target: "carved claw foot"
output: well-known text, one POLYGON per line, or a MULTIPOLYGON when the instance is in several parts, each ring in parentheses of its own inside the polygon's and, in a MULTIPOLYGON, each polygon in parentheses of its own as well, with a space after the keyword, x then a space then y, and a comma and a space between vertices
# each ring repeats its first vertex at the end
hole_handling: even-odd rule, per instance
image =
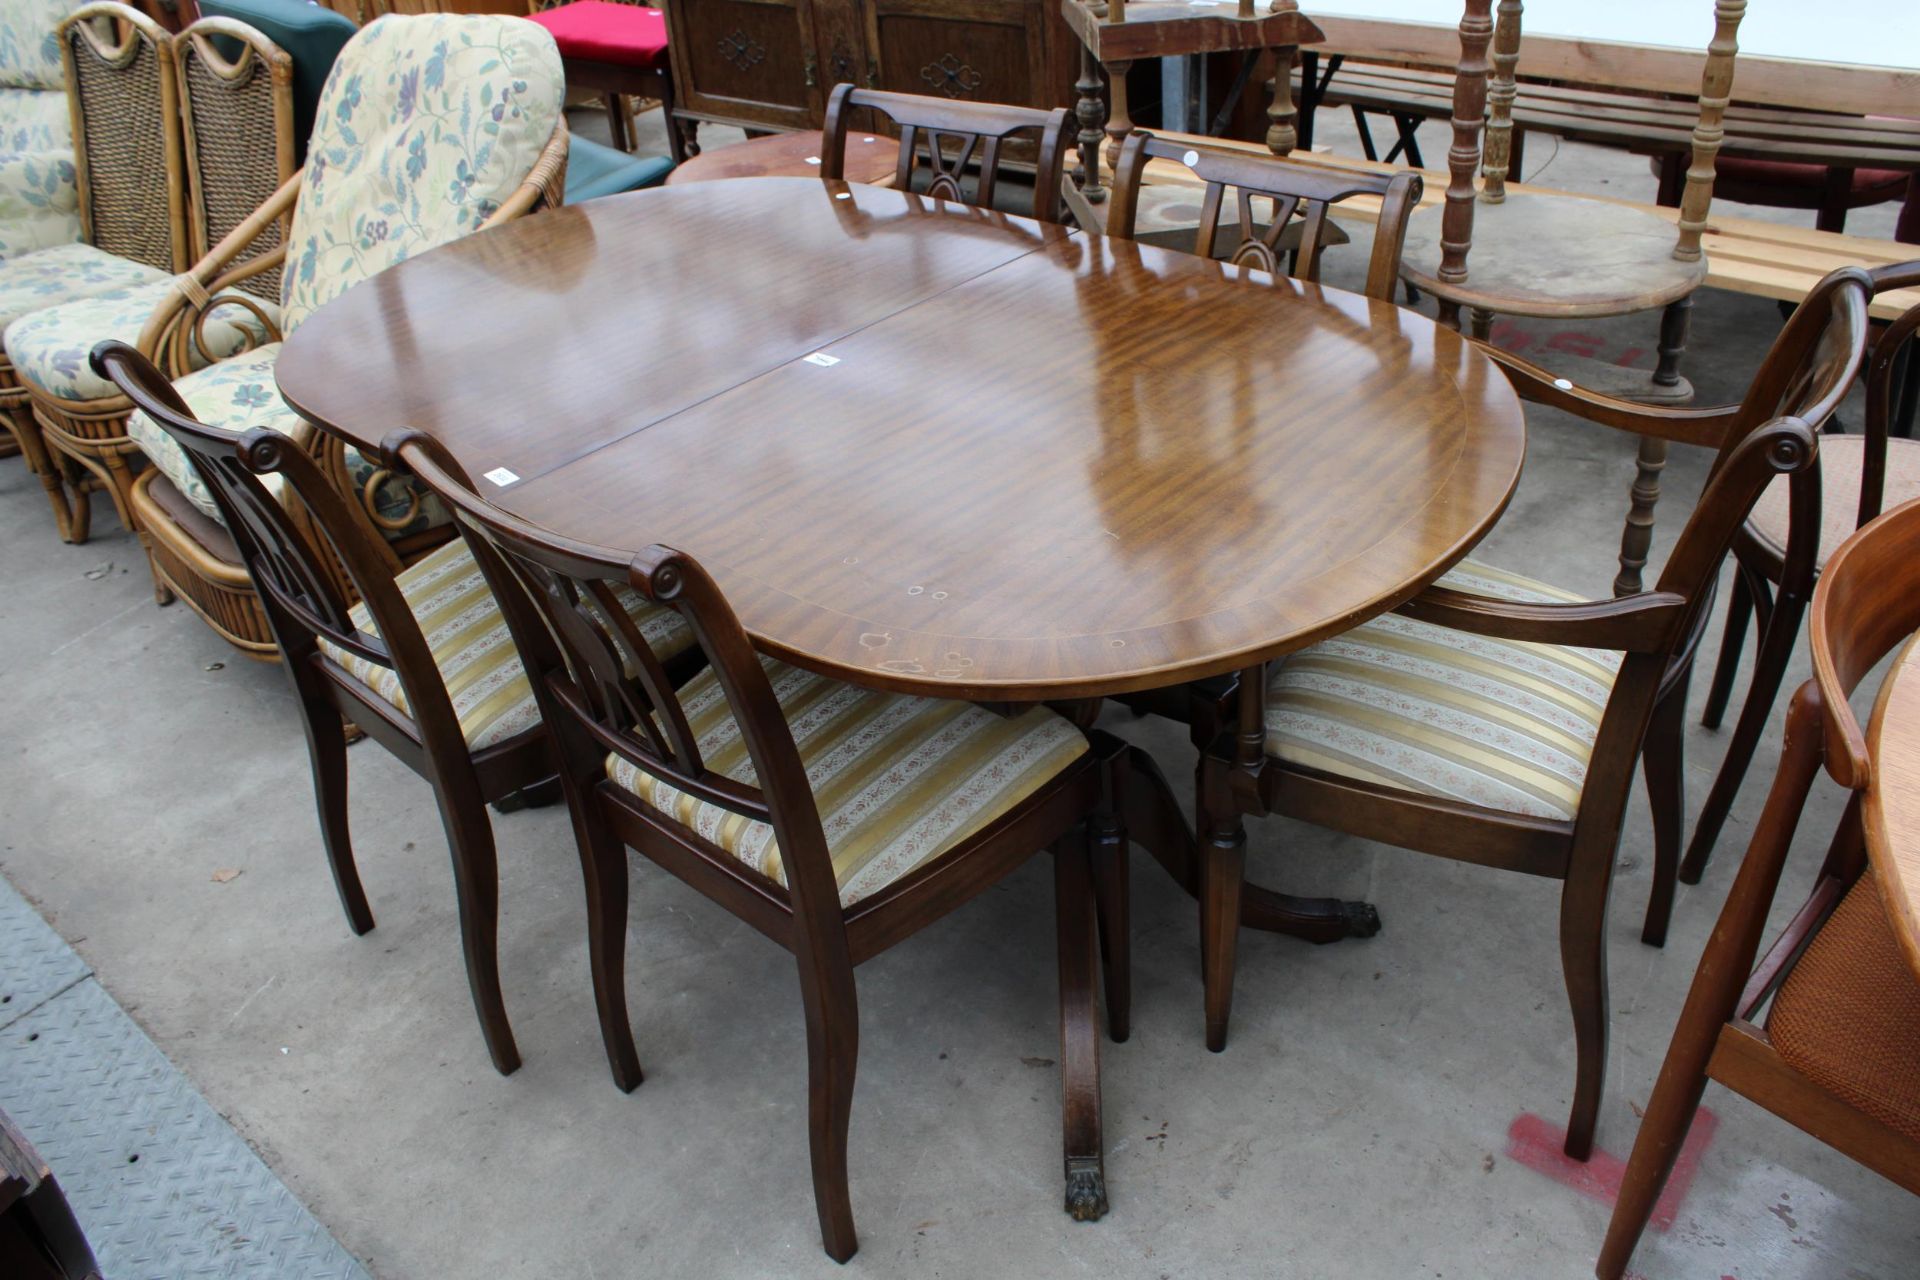
POLYGON ((1381 920, 1376 907, 1371 903, 1355 901, 1341 902, 1340 911, 1346 921, 1348 938, 1369 938, 1378 934, 1381 928, 1381 920))
POLYGON ((1068 1160, 1066 1176, 1065 1207, 1067 1214, 1077 1221, 1097 1221, 1108 1212, 1108 1203, 1103 1172, 1097 1159, 1076 1158, 1068 1160))

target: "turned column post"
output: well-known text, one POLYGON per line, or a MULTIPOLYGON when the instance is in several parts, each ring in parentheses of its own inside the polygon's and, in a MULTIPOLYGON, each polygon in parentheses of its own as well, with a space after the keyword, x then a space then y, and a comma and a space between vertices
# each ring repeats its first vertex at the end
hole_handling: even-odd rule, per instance
MULTIPOLYGON (((1101 64, 1107 75, 1108 87, 1108 106, 1105 130, 1107 139, 1106 158, 1109 169, 1117 171, 1120 151, 1125 137, 1132 129, 1127 94, 1127 74, 1132 64, 1129 60, 1101 64)), ((1117 11, 1122 0, 1109 0, 1110 11, 1117 11)))
POLYGON ((1097 204, 1105 200, 1106 192, 1100 183, 1100 147, 1105 110, 1101 91, 1102 85, 1098 66, 1092 50, 1083 45, 1080 52, 1080 76, 1075 85, 1078 96, 1075 108, 1075 116, 1079 127, 1077 137, 1080 166, 1081 193, 1088 202, 1097 204))
MULTIPOLYGON (((1275 46, 1275 75, 1269 83, 1270 104, 1267 112, 1269 123, 1266 139, 1270 151, 1277 156, 1287 156, 1298 144, 1297 115, 1291 88, 1291 80, 1299 48, 1294 45, 1275 46)), ((1267 9, 1270 14, 1292 13, 1298 10, 1298 0, 1272 0, 1267 9)), ((1255 0, 1240 0, 1239 17, 1250 18, 1254 16, 1255 0)))
POLYGON ((1717 0, 1715 7, 1716 31, 1708 47, 1699 105, 1699 114, 1692 138, 1692 159, 1680 205, 1679 234, 1673 257, 1683 261, 1697 261, 1702 255, 1701 242, 1712 197, 1716 158, 1724 137, 1722 121, 1730 99, 1737 52, 1737 32, 1746 8, 1745 0, 1717 0))
POLYGON ((1511 162, 1512 110, 1517 93, 1516 74, 1521 31, 1523 0, 1499 0, 1492 42, 1492 75, 1488 89, 1488 113, 1482 169, 1483 183, 1480 199, 1490 204, 1503 203, 1505 196, 1504 188, 1511 162))
POLYGON ((1446 191, 1441 230, 1442 259, 1437 273, 1440 282, 1459 283, 1468 279, 1467 258, 1471 243, 1473 208, 1476 195, 1474 177, 1480 161, 1480 140, 1487 95, 1487 49, 1493 30, 1490 0, 1467 0, 1459 28, 1462 56, 1457 70, 1453 107, 1453 142, 1449 152, 1450 183, 1446 191))

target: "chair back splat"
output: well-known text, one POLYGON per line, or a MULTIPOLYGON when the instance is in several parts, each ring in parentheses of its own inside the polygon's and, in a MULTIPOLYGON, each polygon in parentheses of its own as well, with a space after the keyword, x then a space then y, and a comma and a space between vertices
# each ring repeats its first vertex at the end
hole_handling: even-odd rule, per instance
POLYGON ((961 101, 858 88, 844 82, 834 89, 828 104, 823 131, 821 177, 835 181, 845 178, 845 149, 854 110, 867 107, 890 120, 899 129, 900 143, 894 186, 902 191, 914 190, 916 172, 924 167, 930 175, 923 194, 988 209, 995 208, 995 195, 1007 161, 1003 147, 1014 134, 1038 134, 1033 179, 1033 216, 1047 222, 1061 222, 1060 181, 1072 120, 1064 107, 1047 111, 1002 104, 961 101), (977 166, 977 176, 969 182, 968 173, 977 166))

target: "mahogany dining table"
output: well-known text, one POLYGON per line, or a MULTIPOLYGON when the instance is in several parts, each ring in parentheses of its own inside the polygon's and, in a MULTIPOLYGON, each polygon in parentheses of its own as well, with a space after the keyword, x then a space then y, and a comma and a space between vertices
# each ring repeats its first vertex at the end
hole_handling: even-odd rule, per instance
MULTIPOLYGON (((385 271, 318 309, 287 341, 276 367, 281 394, 304 417, 369 452, 402 428, 435 435, 497 505, 568 538, 633 552, 661 542, 693 555, 719 582, 756 645, 783 660, 859 685, 1003 706, 1047 700, 1089 723, 1101 700, 1229 674, 1335 635, 1403 603, 1464 557, 1504 511, 1522 467, 1526 435, 1519 400, 1495 366, 1458 335, 1411 311, 1327 287, 895 190, 802 178, 757 178, 660 188, 553 210, 466 237, 385 271)), ((1068 1172, 1102 1169, 1091 935, 1062 991, 1063 1117, 1068 1172)), ((1197 855, 1183 805, 1141 750, 1131 751, 1113 776, 1115 816, 1188 892, 1198 892, 1197 855)), ((1370 906, 1251 893, 1242 920, 1322 941, 1379 927, 1370 906)))

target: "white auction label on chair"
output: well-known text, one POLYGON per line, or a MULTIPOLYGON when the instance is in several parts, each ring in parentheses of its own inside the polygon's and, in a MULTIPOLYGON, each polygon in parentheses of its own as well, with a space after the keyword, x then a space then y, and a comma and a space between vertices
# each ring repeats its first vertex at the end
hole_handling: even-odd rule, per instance
POLYGON ((505 487, 517 482, 520 477, 512 471, 504 467, 499 467, 484 473, 484 478, 496 486, 505 487))

